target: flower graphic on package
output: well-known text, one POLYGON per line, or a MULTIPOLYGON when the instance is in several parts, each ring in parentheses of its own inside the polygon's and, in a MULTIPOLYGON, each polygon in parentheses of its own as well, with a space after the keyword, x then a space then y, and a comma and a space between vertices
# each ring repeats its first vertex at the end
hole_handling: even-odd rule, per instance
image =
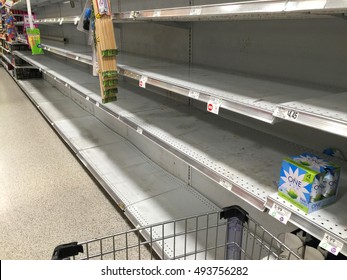
POLYGON ((301 155, 298 159, 301 163, 302 164, 308 167, 309 167, 314 170, 319 171, 320 171, 321 168, 323 168, 327 167, 327 162, 323 159, 317 157, 311 156, 306 155, 306 156, 301 155))
POLYGON ((288 171, 284 170, 283 169, 285 176, 281 176, 281 180, 284 182, 279 186, 282 191, 286 191, 291 198, 295 199, 299 198, 302 201, 307 202, 307 200, 305 196, 305 194, 309 194, 309 191, 305 188, 309 183, 303 181, 305 174, 299 175, 299 169, 297 168, 293 171, 291 167, 289 167, 288 171))

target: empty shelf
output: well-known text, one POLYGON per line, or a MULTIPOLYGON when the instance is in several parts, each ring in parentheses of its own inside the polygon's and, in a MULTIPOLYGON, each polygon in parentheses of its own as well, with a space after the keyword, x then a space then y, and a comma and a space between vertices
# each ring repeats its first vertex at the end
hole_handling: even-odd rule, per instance
POLYGON ((347 138, 347 92, 338 94, 334 94, 333 96, 325 96, 302 100, 303 101, 295 101, 279 104, 277 109, 274 114, 277 117, 281 118, 301 124, 327 131, 347 138))
POLYGON ((347 10, 347 1, 325 0, 268 0, 264 1, 244 1, 229 3, 182 7, 132 11, 122 12, 113 15, 116 21, 128 21, 133 22, 137 20, 140 21, 200 21, 223 20, 267 19, 284 18, 308 18, 312 17, 332 14, 345 13, 347 10))
MULTIPOLYGON (((39 67, 45 67, 47 73, 59 75, 58 83, 72 85, 77 84, 78 80, 73 77, 83 75, 90 78, 89 84, 85 83, 79 84, 80 91, 70 94, 88 96, 82 98, 86 104, 91 104, 106 112, 114 118, 114 122, 123 122, 142 138, 149 138, 170 153, 172 153, 189 164, 193 168, 198 170, 207 177, 215 181, 222 187, 235 194, 255 207, 261 210, 271 207, 273 200, 273 196, 278 191, 275 182, 279 176, 279 171, 282 159, 291 155, 296 155, 309 151, 308 149, 260 132, 254 133, 254 130, 187 106, 158 95, 154 95, 143 89, 126 84, 121 84, 119 90, 118 101, 107 104, 101 104, 101 99, 98 93, 98 80, 92 83, 92 77, 89 73, 81 71, 77 68, 69 67, 69 78, 63 76, 65 72, 57 61, 49 57, 31 57, 27 59, 39 67), (92 93, 92 88, 96 90, 92 93)), ((315 212, 314 214, 333 221, 337 226, 333 227, 316 221, 313 215, 306 215, 292 207, 288 207, 293 213, 293 222, 318 238, 323 238, 323 233, 327 232, 345 244, 342 254, 347 254, 347 230, 341 231, 341 228, 346 228, 347 218, 340 209, 344 209, 347 199, 346 177, 344 172, 341 176, 339 198, 335 204, 315 212)), ((281 201, 277 201, 281 205, 288 206, 281 201)))
MULTIPOLYGON (((334 0, 266 0, 261 1, 244 1, 229 3, 192 6, 165 8, 142 10, 126 11, 113 14, 113 21, 119 23, 127 22, 132 23, 137 21, 141 22, 146 21, 202 21, 243 20, 289 18, 308 18, 327 17, 333 15, 347 13, 347 0, 338 1, 334 0)), ((77 24, 81 17, 77 16, 68 16, 66 17, 43 18, 33 21, 37 24, 59 24, 72 23, 77 24)))
MULTIPOLYGON (((340 93, 337 89, 321 90, 281 82, 277 82, 255 77, 250 77, 218 71, 204 67, 194 67, 184 64, 172 63, 161 60, 141 57, 122 53, 118 57, 118 67, 120 70, 120 74, 139 81, 144 78, 147 78, 146 84, 158 87, 167 90, 198 100, 207 104, 211 101, 219 103, 222 109, 242 114, 269 123, 273 123, 276 117, 282 119, 281 115, 278 110, 278 104, 287 102, 327 96, 332 100, 340 93)), ((45 50, 49 51, 74 60, 79 60, 90 65, 92 64, 91 51, 90 47, 88 52, 88 47, 80 52, 78 51, 80 46, 76 45, 66 44, 60 46, 43 44, 45 50)), ((317 128, 325 130, 323 126, 317 128)), ((301 124, 307 125, 304 120, 301 124)))
MULTIPOLYGON (((69 98, 65 96, 52 86, 42 80, 18 81, 18 83, 38 108, 48 119, 57 131, 76 153, 78 157, 99 181, 110 195, 119 205, 135 226, 148 226, 152 221, 163 222, 167 220, 173 220, 185 217, 219 211, 219 208, 196 191, 155 164, 128 141, 108 128, 89 113, 76 106, 75 110, 78 114, 70 110, 66 110, 66 104, 73 104, 69 98), (53 117, 57 114, 51 112, 52 108, 60 112, 64 119, 53 117), (151 208, 142 213, 141 209, 145 205, 151 208), (84 112, 85 116, 80 116, 84 112), (175 208, 180 205, 179 209, 175 208)), ((177 240, 176 245, 168 241, 164 243, 158 242, 155 246, 159 255, 164 250, 166 251, 165 258, 173 257, 168 252, 175 250, 172 246, 177 246, 184 248, 183 240, 177 240)), ((202 240, 194 239, 193 244, 206 243, 206 237, 202 240)), ((210 242, 216 240, 211 234, 210 242)))

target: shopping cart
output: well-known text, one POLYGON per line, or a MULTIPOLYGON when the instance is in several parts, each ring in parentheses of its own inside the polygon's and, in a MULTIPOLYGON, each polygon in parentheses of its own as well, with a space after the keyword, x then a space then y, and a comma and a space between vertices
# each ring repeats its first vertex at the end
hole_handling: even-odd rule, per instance
POLYGON ((52 259, 74 259, 86 260, 90 259, 113 260, 142 260, 146 259, 197 260, 223 260, 227 259, 242 260, 265 259, 300 259, 299 255, 287 246, 262 226, 254 220, 241 208, 237 206, 227 207, 222 211, 188 217, 136 228, 131 230, 79 243, 75 242, 57 246, 54 251, 52 259))

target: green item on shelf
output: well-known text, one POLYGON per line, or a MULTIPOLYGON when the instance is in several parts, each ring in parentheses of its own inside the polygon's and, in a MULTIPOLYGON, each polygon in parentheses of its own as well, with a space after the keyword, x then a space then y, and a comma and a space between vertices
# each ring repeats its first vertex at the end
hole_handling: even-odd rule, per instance
POLYGON ((116 95, 118 93, 118 89, 117 88, 114 88, 110 89, 104 90, 104 96, 116 95))
POLYGON ((118 75, 117 71, 104 71, 106 72, 102 72, 102 76, 105 80, 105 78, 110 79, 118 79, 118 75))
POLYGON ((111 80, 104 80, 103 82, 103 86, 106 87, 114 87, 118 85, 118 81, 117 79, 113 79, 111 80))
POLYGON ((44 53, 42 48, 41 45, 40 36, 40 32, 38 28, 32 28, 34 29, 28 28, 27 28, 26 32, 28 36, 28 41, 31 48, 32 52, 33 55, 42 54, 44 53))
POLYGON ((108 103, 114 101, 115 101, 117 100, 117 96, 109 96, 111 97, 106 97, 102 98, 102 102, 103 104, 108 103))
POLYGON ((102 52, 102 56, 105 57, 112 57, 118 55, 118 50, 116 49, 112 49, 114 50, 103 50, 102 52))

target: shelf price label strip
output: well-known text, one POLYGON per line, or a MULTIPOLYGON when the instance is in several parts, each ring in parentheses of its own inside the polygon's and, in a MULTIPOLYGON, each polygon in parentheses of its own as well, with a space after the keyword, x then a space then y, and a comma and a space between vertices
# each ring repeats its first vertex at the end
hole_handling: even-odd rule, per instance
POLYGON ((210 98, 207 104, 207 111, 214 114, 218 115, 219 113, 220 106, 222 105, 222 100, 218 98, 210 97, 210 98))
POLYGON ((291 216, 291 212, 287 210, 275 203, 274 203, 272 207, 269 212, 269 216, 270 215, 279 221, 284 224, 287 224, 291 216))
POLYGON ((189 15, 194 16, 196 15, 197 16, 201 15, 202 11, 202 7, 194 7, 196 8, 191 8, 189 14, 189 15))
POLYGON ((278 106, 275 110, 273 115, 276 117, 278 117, 286 120, 295 121, 293 122, 298 121, 300 114, 298 111, 290 109, 286 109, 279 107, 278 106))
POLYGON ((343 243, 326 233, 325 233, 323 238, 320 243, 319 246, 324 249, 335 255, 338 255, 340 251, 341 251, 343 247, 343 243))
POLYGON ((139 81, 139 87, 144 88, 146 88, 146 84, 148 80, 148 77, 144 76, 141 76, 141 79, 139 81))

